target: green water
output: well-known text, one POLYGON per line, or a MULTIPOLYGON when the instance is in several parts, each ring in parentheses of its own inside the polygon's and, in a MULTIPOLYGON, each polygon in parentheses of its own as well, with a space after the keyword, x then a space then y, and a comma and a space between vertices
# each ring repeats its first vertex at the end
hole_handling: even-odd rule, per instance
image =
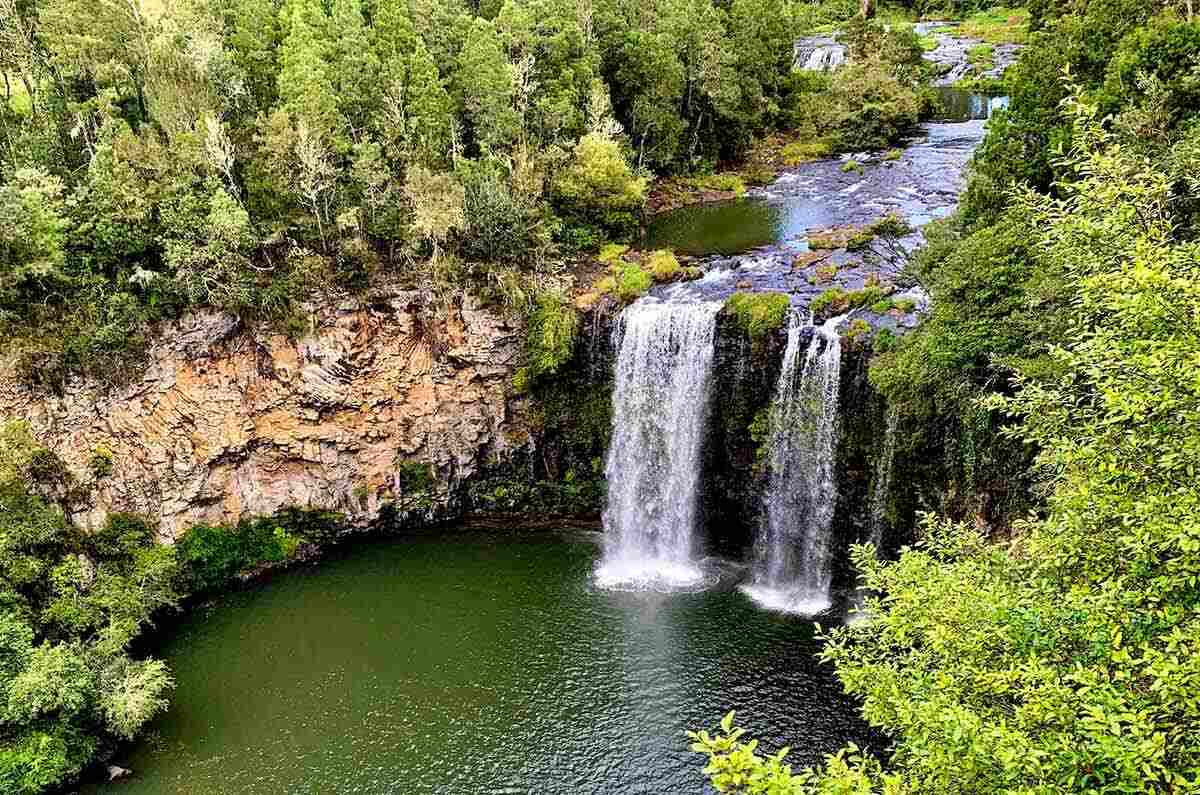
POLYGON ((468 532, 363 544, 344 556, 202 605, 169 631, 162 649, 179 682, 170 711, 151 725, 146 739, 114 761, 134 769, 135 779, 90 790, 105 793, 383 793, 467 795, 474 793, 703 793, 698 757, 686 751, 685 727, 711 726, 731 707, 771 745, 792 744, 797 762, 810 763, 849 740, 871 741, 827 669, 817 664, 811 621, 763 613, 733 588, 734 576, 710 592, 669 595, 604 592, 589 583, 599 540, 593 532, 468 532))
POLYGON ((781 236, 786 213, 780 206, 759 200, 734 200, 687 206, 658 215, 647 227, 643 248, 650 249, 666 248, 693 255, 720 254, 735 254, 776 242, 781 236))

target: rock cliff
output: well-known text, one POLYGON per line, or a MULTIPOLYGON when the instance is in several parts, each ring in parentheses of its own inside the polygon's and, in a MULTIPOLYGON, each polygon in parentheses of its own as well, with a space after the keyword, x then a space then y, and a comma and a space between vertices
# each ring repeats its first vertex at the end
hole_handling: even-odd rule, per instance
POLYGON ((228 314, 196 313, 161 328, 147 354, 148 364, 140 379, 116 389, 85 381, 70 382, 59 396, 34 392, 14 378, 12 366, 0 363, 0 419, 28 419, 38 439, 55 453, 84 488, 73 509, 75 521, 93 528, 111 511, 135 511, 159 520, 164 541, 197 522, 222 522, 296 506, 339 510, 356 524, 367 524, 406 490, 405 472, 427 471, 434 476, 420 508, 431 517, 445 512, 456 498, 457 486, 487 465, 503 461, 530 443, 522 400, 510 397, 510 380, 520 357, 521 330, 468 296, 460 306, 434 313, 421 293, 390 288, 373 290, 367 298, 311 306, 310 332, 299 339, 250 327, 228 314))

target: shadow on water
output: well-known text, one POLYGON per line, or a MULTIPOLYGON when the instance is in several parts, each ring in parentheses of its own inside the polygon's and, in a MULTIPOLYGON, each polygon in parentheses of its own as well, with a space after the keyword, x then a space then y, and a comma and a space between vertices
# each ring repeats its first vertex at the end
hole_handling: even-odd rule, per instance
POLYGON ((688 751, 684 728, 711 727, 732 707, 769 749, 791 744, 795 764, 811 764, 850 741, 879 748, 883 742, 862 723, 828 667, 818 664, 812 619, 771 614, 756 607, 727 581, 707 592, 671 595, 607 592, 591 585, 598 535, 582 532, 468 532, 447 537, 420 536, 365 546, 320 566, 220 597, 185 616, 161 648, 179 683, 170 709, 119 762, 136 771, 132 780, 84 790, 117 795, 184 793, 259 795, 279 793, 548 793, 558 795, 704 792, 700 757, 688 751))
POLYGON ((737 199, 726 201, 687 206, 661 214, 652 220, 646 230, 642 247, 647 249, 668 248, 690 255, 723 254, 734 254, 771 244, 779 239, 785 219, 784 208, 760 199, 737 199))
POLYGON ((997 110, 1006 109, 1009 105, 1009 98, 1005 96, 996 96, 967 91, 962 89, 948 86, 935 87, 941 108, 939 116, 940 120, 950 122, 987 121, 997 110))

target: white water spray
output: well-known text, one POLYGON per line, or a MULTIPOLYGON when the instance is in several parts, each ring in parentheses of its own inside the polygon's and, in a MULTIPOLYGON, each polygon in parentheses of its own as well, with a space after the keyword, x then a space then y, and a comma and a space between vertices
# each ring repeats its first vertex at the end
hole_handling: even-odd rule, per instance
POLYGON ((601 587, 667 590, 700 587, 706 577, 695 557, 703 445, 710 405, 710 386, 719 303, 667 303, 648 297, 624 310, 614 331, 617 356, 613 405, 613 434, 606 464, 608 495, 604 517, 605 549, 595 577, 601 587))
POLYGON ((767 448, 770 475, 755 553, 753 580, 742 590, 768 609, 812 615, 829 609, 832 574, 831 532, 837 496, 835 468, 841 352, 837 317, 818 328, 808 326, 794 316, 788 330, 788 342, 773 404, 767 448), (806 352, 801 352, 804 329, 813 328, 806 352))

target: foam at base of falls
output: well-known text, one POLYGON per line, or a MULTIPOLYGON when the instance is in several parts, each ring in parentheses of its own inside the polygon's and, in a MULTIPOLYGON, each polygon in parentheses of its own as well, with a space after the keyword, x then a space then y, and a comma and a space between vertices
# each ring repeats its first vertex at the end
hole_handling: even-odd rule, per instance
POLYGON ((604 559, 597 567, 593 576, 596 585, 604 590, 673 592, 706 590, 719 580, 719 575, 708 571, 699 565, 688 562, 642 558, 604 559))
POLYGON ((833 604, 829 594, 824 592, 813 592, 800 589, 781 588, 765 585, 751 583, 740 586, 739 590, 745 594, 756 604, 765 609, 775 612, 807 616, 815 616, 829 610, 833 604))
POLYGON ((708 580, 695 555, 703 442, 709 411, 711 370, 715 352, 716 320, 721 302, 679 303, 644 298, 623 311, 613 331, 617 355, 613 401, 613 434, 604 471, 609 487, 604 514, 605 550, 595 576, 598 586, 614 589, 651 590, 683 590, 705 587, 708 580))
POLYGON ((832 571, 832 525, 837 496, 837 486, 834 459, 836 455, 841 354, 838 317, 819 327, 810 327, 795 313, 789 323, 788 342, 771 412, 770 429, 766 445, 770 476, 764 497, 760 532, 755 542, 756 560, 752 583, 743 590, 769 609, 812 614, 828 608, 832 571), (802 343, 803 332, 812 329, 806 351, 802 343))

